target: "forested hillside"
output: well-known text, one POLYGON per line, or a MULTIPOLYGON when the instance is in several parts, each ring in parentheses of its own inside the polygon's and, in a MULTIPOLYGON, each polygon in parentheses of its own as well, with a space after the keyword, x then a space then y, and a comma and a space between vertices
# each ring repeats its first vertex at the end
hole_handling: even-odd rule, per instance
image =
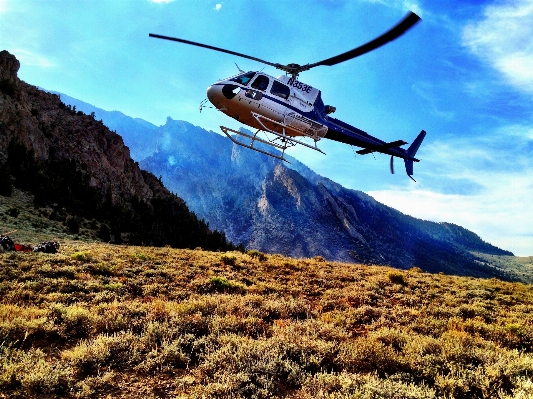
POLYGON ((201 247, 215 249, 225 249, 233 247, 226 242, 224 233, 210 230, 207 224, 190 211, 182 199, 169 192, 155 176, 139 168, 138 164, 131 159, 128 149, 119 135, 111 131, 99 120, 61 102, 59 96, 45 92, 18 79, 17 74, 19 63, 14 56, 3 50, 0 55, 0 177, 1 195, 10 196, 14 187, 33 195, 35 207, 41 207, 50 218, 61 218, 69 223, 74 233, 82 221, 91 221, 91 226, 104 241, 142 245, 170 245, 176 247, 201 247))

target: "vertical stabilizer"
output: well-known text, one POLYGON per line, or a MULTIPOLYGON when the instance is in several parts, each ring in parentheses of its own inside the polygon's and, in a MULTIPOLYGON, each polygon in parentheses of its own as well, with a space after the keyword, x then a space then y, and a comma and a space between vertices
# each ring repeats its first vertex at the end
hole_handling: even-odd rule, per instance
MULTIPOLYGON (((420 146, 426 135, 426 131, 422 130, 414 141, 407 150, 407 154, 409 158, 414 158, 420 146)), ((417 181, 412 177, 413 173, 413 160, 404 158, 404 161, 407 175, 414 181, 417 181)))

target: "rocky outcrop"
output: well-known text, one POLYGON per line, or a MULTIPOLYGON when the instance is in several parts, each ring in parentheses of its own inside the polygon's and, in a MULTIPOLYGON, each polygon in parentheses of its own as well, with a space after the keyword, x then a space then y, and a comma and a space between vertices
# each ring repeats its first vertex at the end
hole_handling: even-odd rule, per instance
POLYGON ((81 213, 86 217, 103 219, 119 232, 128 230, 136 243, 149 243, 159 245, 170 244, 174 246, 202 246, 216 249, 227 247, 224 234, 209 231, 206 224, 189 211, 183 200, 166 189, 160 180, 151 174, 140 169, 138 163, 132 160, 121 136, 112 131, 94 117, 63 103, 58 95, 43 91, 18 79, 17 74, 19 63, 14 56, 3 50, 0 54, 0 169, 11 172, 16 185, 32 192, 40 202, 62 202, 67 211, 81 213), (69 197, 67 202, 49 190, 61 190, 69 197), (29 178, 38 182, 26 182, 29 178))
POLYGON ((17 81, 17 74, 20 67, 20 62, 16 58, 16 57, 5 50, 0 52, 0 80, 5 80, 14 82, 17 81))
POLYGON ((113 203, 127 202, 132 197, 141 198, 147 202, 156 196, 169 195, 162 185, 147 181, 136 163, 132 160, 128 149, 124 144, 122 137, 111 131, 102 123, 89 116, 65 106, 57 95, 47 93, 18 79, 16 74, 20 65, 16 57, 3 50, 0 54, 0 75, 2 80, 9 82, 16 87, 13 96, 3 94, 0 112, 0 161, 6 161, 8 144, 15 140, 33 151, 36 159, 42 161, 50 159, 73 159, 83 165, 84 171, 89 177, 90 185, 98 188, 103 192, 109 192, 113 203))

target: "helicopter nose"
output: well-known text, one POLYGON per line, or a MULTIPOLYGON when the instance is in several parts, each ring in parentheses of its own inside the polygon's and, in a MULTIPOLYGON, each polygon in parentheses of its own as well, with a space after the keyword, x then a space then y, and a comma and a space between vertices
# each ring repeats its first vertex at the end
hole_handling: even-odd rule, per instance
POLYGON ((226 102, 234 97, 240 90, 239 86, 230 84, 221 85, 219 84, 208 86, 207 93, 207 97, 212 104, 219 109, 223 107, 226 102))
POLYGON ((217 108, 219 109, 223 107, 223 103, 225 99, 222 93, 222 86, 218 85, 212 85, 207 88, 207 97, 212 104, 217 108))
POLYGON ((207 97, 212 103, 221 93, 221 88, 218 88, 220 87, 216 85, 212 85, 207 88, 207 97))

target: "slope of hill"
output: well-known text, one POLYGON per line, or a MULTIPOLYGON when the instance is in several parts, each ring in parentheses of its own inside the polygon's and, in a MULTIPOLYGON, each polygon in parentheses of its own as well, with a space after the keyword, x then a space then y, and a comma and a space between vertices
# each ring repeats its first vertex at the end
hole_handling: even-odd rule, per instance
POLYGON ((14 187, 32 194, 35 206, 50 210, 49 217, 68 219, 72 230, 79 229, 79 217, 94 221, 92 225, 104 241, 112 239, 118 243, 125 241, 131 243, 185 247, 228 248, 224 233, 210 231, 206 223, 190 212, 182 199, 169 192, 156 177, 140 168, 132 159, 120 136, 112 132, 92 116, 86 115, 61 102, 58 96, 44 92, 18 79, 17 74, 20 65, 17 59, 6 51, 1 51, 0 59, 0 195, 10 196, 14 187))
POLYGON ((247 254, 236 252, 218 253, 195 250, 93 244, 64 240, 59 254, 0 252, 0 397, 19 398, 301 398, 411 398, 500 399, 525 398, 533 396, 533 287, 516 283, 423 273, 418 269, 404 271, 383 267, 327 262, 322 258, 298 260, 252 251, 247 254))
POLYGON ((137 161, 141 160, 153 154, 157 149, 158 143, 157 139, 153 140, 147 139, 156 133, 157 126, 138 118, 129 117, 118 111, 106 111, 62 93, 50 91, 54 94, 59 95, 62 102, 71 106, 74 110, 78 110, 88 115, 94 115, 95 120, 102 120, 108 128, 122 135, 122 132, 128 132, 125 142, 129 149, 132 158, 137 161))

